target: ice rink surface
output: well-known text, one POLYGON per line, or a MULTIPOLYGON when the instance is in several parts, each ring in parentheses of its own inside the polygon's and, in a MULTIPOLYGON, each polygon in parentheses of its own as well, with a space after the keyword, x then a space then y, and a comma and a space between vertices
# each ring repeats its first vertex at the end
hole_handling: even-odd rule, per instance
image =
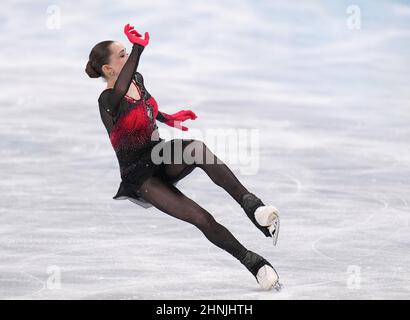
POLYGON ((9 0, 4 6, 0 22, 2 41, 11 45, 2 47, 0 142, 0 299, 410 299, 409 215, 410 211, 410 141, 409 69, 410 6, 404 1, 356 1, 362 22, 359 29, 349 28, 349 2, 306 1, 298 4, 285 1, 211 1, 204 3, 181 1, 166 5, 158 1, 84 1, 79 4, 55 1, 56 8, 46 1, 13 3, 9 0), (117 160, 99 116, 96 98, 106 85, 99 79, 89 79, 84 72, 90 50, 99 40, 114 39, 131 48, 122 32, 123 24, 134 21, 137 30, 151 33, 151 42, 144 52, 138 69, 144 76, 147 89, 158 101, 160 110, 171 113, 188 108, 197 113, 198 119, 186 123, 191 131, 177 132, 159 123, 161 134, 201 138, 229 165, 243 184, 266 203, 277 207, 281 214, 281 228, 277 248, 253 226, 237 203, 199 168, 179 183, 178 188, 205 208, 249 249, 258 252, 274 265, 284 286, 282 292, 266 292, 260 289, 253 276, 229 254, 210 243, 199 230, 154 208, 144 209, 128 201, 112 200, 120 181, 117 160), (212 147, 209 130, 257 131, 258 138, 247 164, 235 161, 212 147))

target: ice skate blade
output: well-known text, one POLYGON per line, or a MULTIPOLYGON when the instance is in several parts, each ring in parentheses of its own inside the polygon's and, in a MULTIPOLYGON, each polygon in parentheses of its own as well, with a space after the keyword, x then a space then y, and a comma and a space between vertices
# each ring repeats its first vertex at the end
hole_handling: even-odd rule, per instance
POLYGON ((276 246, 277 244, 278 237, 280 225, 280 220, 278 217, 268 228, 269 231, 272 236, 273 241, 273 245, 276 246))
POLYGON ((278 281, 272 288, 278 292, 279 292, 283 289, 283 285, 278 281))
POLYGON ((277 209, 273 206, 261 206, 256 209, 254 213, 255 219, 259 225, 268 227, 269 226, 277 219, 279 218, 279 213, 277 209))

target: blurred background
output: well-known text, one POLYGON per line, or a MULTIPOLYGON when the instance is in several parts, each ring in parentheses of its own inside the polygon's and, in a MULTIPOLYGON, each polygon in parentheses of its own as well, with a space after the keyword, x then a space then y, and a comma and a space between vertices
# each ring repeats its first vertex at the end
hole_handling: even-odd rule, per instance
POLYGON ((3 1, 0 16, 1 62, 0 119, 0 298, 31 299, 41 298, 232 299, 394 299, 408 299, 410 290, 409 254, 410 110, 409 101, 410 63, 410 3, 406 1, 221 1, 3 1), (224 251, 214 246, 194 227, 167 215, 154 208, 146 210, 128 201, 113 201, 120 182, 117 160, 99 115, 97 100, 106 83, 101 79, 90 79, 84 71, 91 48, 102 40, 118 40, 131 52, 131 45, 123 33, 125 23, 130 23, 141 33, 149 31, 151 39, 141 58, 138 69, 144 76, 146 88, 157 100, 160 110, 170 113, 189 108, 199 116, 196 120, 187 122, 190 132, 173 132, 159 123, 161 133, 189 137, 200 136, 212 129, 257 130, 259 136, 255 150, 256 171, 246 172, 240 162, 227 162, 243 183, 266 203, 278 206, 282 216, 282 227, 277 248, 252 225, 236 202, 198 169, 179 183, 179 188, 208 210, 246 246, 267 258, 276 268, 284 285, 281 293, 263 292, 248 271, 224 251))

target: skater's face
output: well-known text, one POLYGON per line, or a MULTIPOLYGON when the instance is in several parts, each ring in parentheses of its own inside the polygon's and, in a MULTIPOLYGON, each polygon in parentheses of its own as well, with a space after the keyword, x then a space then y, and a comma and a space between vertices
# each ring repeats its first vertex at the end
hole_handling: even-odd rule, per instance
POLYGON ((104 65, 102 68, 107 77, 109 77, 116 78, 122 69, 129 56, 124 45, 119 42, 113 42, 110 46, 110 50, 111 52, 109 60, 109 64, 104 65))

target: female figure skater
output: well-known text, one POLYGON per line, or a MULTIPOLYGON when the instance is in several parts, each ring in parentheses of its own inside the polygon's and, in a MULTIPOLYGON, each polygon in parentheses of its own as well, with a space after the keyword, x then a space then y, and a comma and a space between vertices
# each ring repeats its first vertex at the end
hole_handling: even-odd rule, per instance
POLYGON ((183 110, 173 114, 160 112, 156 101, 145 88, 143 77, 137 70, 141 54, 149 42, 149 33, 145 33, 144 38, 128 23, 124 28, 124 33, 132 44, 132 52, 128 55, 124 46, 118 41, 104 41, 97 44, 91 51, 85 71, 92 78, 103 77, 107 83, 107 88, 103 90, 98 99, 100 114, 118 159, 122 181, 114 199, 128 199, 146 208, 153 206, 174 217, 195 225, 212 243, 228 252, 241 262, 253 275, 261 287, 268 290, 272 288, 280 290, 279 278, 275 270, 268 261, 256 253, 247 249, 233 236, 229 230, 215 220, 211 214, 176 188, 175 184, 198 167, 205 171, 213 182, 224 189, 238 202, 254 225, 267 237, 272 237, 276 245, 279 227, 279 217, 276 208, 272 206, 265 206, 261 200, 243 186, 228 167, 210 151, 202 141, 191 139, 173 139, 165 144, 160 154, 171 153, 171 159, 174 159, 177 144, 182 145, 182 152, 187 151, 195 159, 192 164, 182 159, 182 163, 176 162, 155 164, 152 158, 152 152, 157 144, 165 142, 159 136, 156 120, 185 131, 189 129, 179 123, 188 119, 195 120, 196 116, 191 110, 183 110))

